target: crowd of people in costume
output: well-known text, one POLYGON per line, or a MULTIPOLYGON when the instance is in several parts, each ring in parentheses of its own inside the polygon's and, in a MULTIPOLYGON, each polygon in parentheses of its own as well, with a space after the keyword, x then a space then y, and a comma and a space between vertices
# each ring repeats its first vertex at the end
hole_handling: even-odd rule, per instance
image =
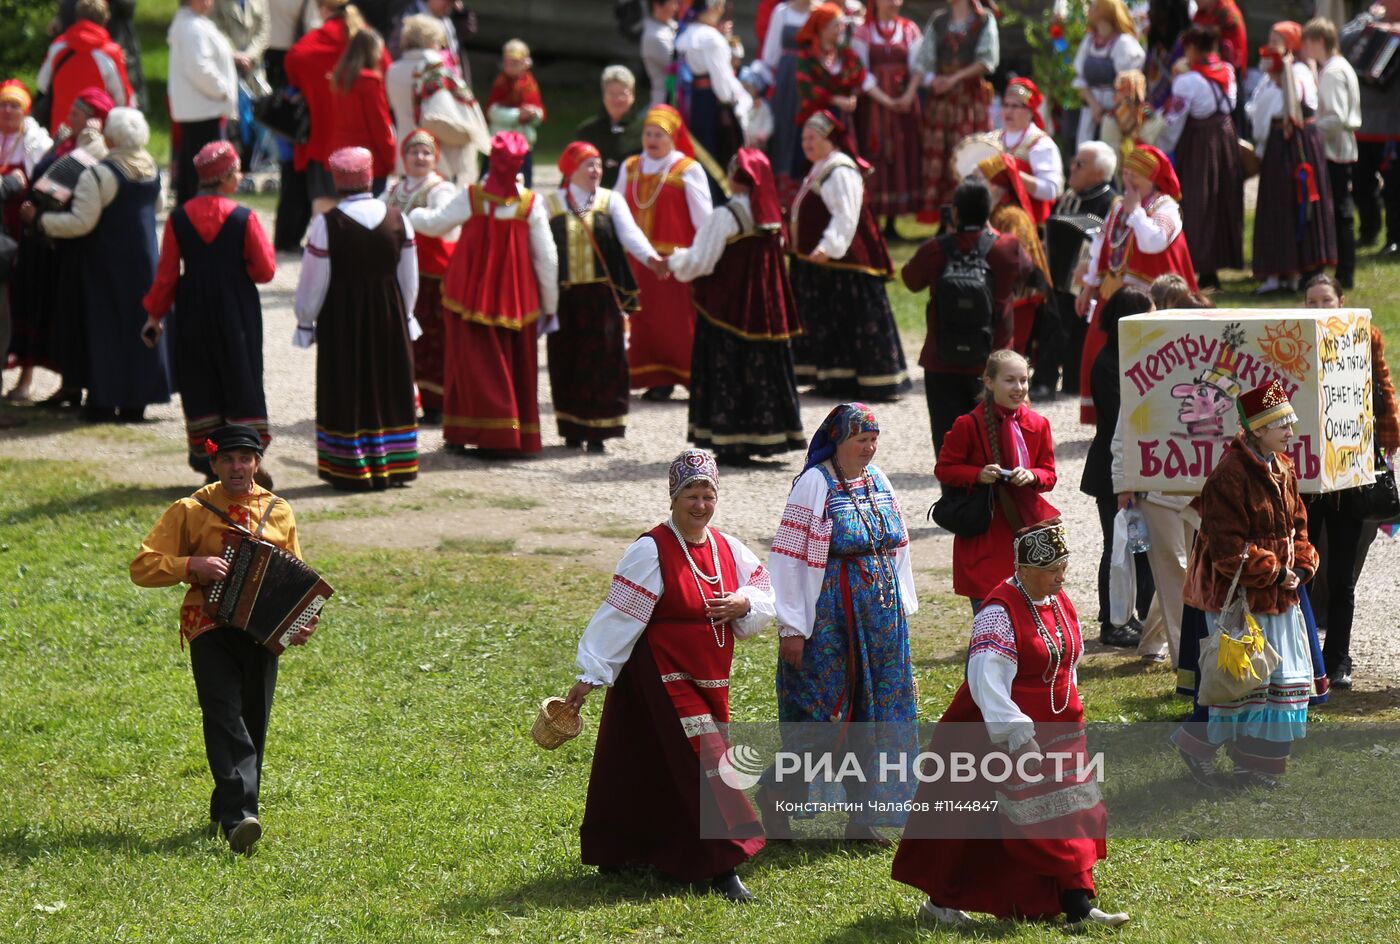
MULTIPOLYGON (((1176 665, 1182 692, 1199 696, 1202 662, 1239 587, 1278 660, 1270 675, 1238 698, 1196 700, 1173 743, 1203 785, 1275 786, 1312 705, 1351 683, 1350 628, 1367 527, 1355 494, 1302 497, 1286 450, 1298 419, 1278 382, 1245 391, 1233 376, 1206 378, 1237 406, 1241 428, 1197 499, 1124 487, 1118 322, 1137 313, 1209 307, 1222 271, 1243 268, 1245 163, 1258 161, 1259 199, 1251 263, 1262 294, 1303 290, 1309 307, 1341 307, 1356 275, 1356 251, 1391 226, 1381 252, 1394 256, 1400 217, 1400 96, 1348 59, 1367 32, 1400 33, 1400 3, 1388 0, 1348 21, 1277 22, 1254 58, 1234 0, 1153 1, 1142 24, 1121 0, 1093 0, 1073 66, 1081 101, 1068 168, 1054 134, 1055 113, 1033 80, 1002 75, 996 5, 952 0, 921 27, 886 0, 859 11, 801 0, 762 3, 751 63, 719 0, 656 0, 640 37, 650 104, 624 65, 601 72, 601 108, 560 154, 558 188, 535 191, 535 144, 548 112, 526 43, 509 40, 484 104, 477 101, 460 41, 473 22, 442 0, 420 0, 395 18, 342 1, 184 0, 170 27, 172 181, 150 155, 145 95, 127 44, 112 38, 108 0, 80 0, 66 9, 33 93, 17 79, 0 83, 0 160, 5 232, 18 246, 5 291, 5 346, 21 371, 7 401, 29 402, 37 366, 62 376, 48 407, 81 409, 92 422, 135 422, 179 392, 191 466, 206 486, 162 516, 131 568, 141 586, 192 585, 179 622, 192 653, 215 789, 209 815, 238 851, 258 841, 257 788, 277 661, 202 613, 196 589, 227 574, 218 548, 225 525, 252 529, 299 557, 295 523, 261 463, 270 443, 260 286, 274 278, 278 251, 301 254, 292 345, 315 349, 317 475, 338 490, 402 487, 418 477, 419 427, 440 424, 447 451, 492 460, 541 452, 540 343, 544 340, 558 439, 593 453, 624 433, 632 393, 658 403, 687 388, 686 450, 670 467, 670 515, 629 547, 580 643, 571 710, 607 687, 581 834, 583 861, 609 870, 644 864, 741 902, 752 897, 735 869, 793 827, 784 811, 803 798, 767 770, 753 805, 719 775, 734 643, 777 623, 777 718, 795 726, 879 722, 902 750, 918 717, 907 620, 917 609, 906 519, 889 478, 874 464, 880 428, 872 408, 913 388, 886 283, 930 294, 923 367, 934 474, 946 492, 990 487, 985 526, 953 541, 953 590, 971 604, 967 675, 933 735, 933 751, 969 721, 1011 756, 1039 750, 1038 725, 1084 723, 1076 670, 1087 636, 1063 585, 1070 543, 1050 497, 1058 483, 1050 422, 1032 407, 1065 389, 1094 433, 1079 490, 1094 499, 1105 538, 1095 603, 1100 642, 1176 665), (719 497, 720 468, 807 449, 766 559, 709 525, 719 497), (230 134, 252 85, 304 104, 305 133, 283 143, 275 228, 235 201, 249 148, 230 134), (1127 621, 1112 619, 1108 575, 1112 520, 1125 506, 1139 507, 1151 538, 1127 621), (917 214, 942 227, 897 273, 889 249, 899 218, 917 214), (809 440, 800 417, 801 387, 841 401, 809 440), (728 839, 700 839, 705 810, 727 823, 728 839), (1329 593, 1315 605, 1307 584, 1323 571, 1329 593), (162 187, 176 200, 157 239, 162 187)), ((921 916, 963 926, 972 912, 1118 926, 1129 918, 1092 907, 1106 816, 1078 780, 1061 780, 1022 801, 1072 811, 1083 836, 1057 840, 1018 833, 1012 803, 990 843, 929 835, 917 818, 852 815, 847 840, 888 845, 882 828, 904 828, 893 876, 927 895, 921 916)), ((1371 329, 1376 442, 1400 450, 1400 417, 1379 331, 1371 329)))

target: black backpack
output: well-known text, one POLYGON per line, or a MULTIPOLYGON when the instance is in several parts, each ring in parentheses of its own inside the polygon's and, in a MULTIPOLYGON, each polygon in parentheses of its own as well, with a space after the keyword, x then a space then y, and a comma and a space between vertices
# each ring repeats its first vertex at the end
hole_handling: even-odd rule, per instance
POLYGON ((953 234, 938 236, 946 261, 930 303, 933 310, 938 358, 945 366, 955 368, 982 367, 993 350, 994 332, 994 306, 991 269, 987 257, 996 240, 995 232, 983 231, 971 252, 962 252, 953 234))

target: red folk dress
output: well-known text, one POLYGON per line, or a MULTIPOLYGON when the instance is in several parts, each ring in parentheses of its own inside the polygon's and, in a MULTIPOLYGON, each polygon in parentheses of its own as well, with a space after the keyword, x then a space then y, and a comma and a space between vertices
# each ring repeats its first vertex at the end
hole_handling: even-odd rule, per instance
MULTIPOLYGON (((728 746, 716 726, 729 723, 729 682, 735 638, 730 626, 722 648, 705 614, 702 595, 676 536, 664 522, 647 533, 659 555, 663 590, 656 599, 647 624, 604 701, 580 834, 582 862, 608 868, 645 863, 680 881, 702 881, 729 870, 755 855, 766 843, 756 817, 744 794, 711 775, 702 789, 700 770, 715 771, 728 746), (727 838, 699 838, 723 822, 727 838)), ((724 588, 740 587, 737 565, 728 540, 716 532, 717 561, 711 558, 709 544, 688 544, 690 556, 703 575, 721 574, 724 588)), ((644 589, 633 587, 631 592, 650 596, 644 589)))
MULTIPOLYGON (((1081 888, 1094 896, 1093 865, 1106 857, 1107 814, 1096 784, 1074 769, 1084 760, 1083 713, 1073 664, 1084 648, 1076 611, 1064 592, 1035 607, 1051 636, 1057 633, 1053 603, 1057 603, 1066 625, 1062 656, 1055 660, 1036 627, 1027 602, 1015 584, 1007 580, 986 599, 1003 607, 1010 618, 1013 639, 972 640, 971 652, 986 644, 1005 652, 1016 665, 1010 696, 1016 707, 1035 724, 1035 737, 1044 752, 1067 752, 1064 777, 1057 777, 1055 764, 1048 759, 1041 767, 1042 782, 1032 785, 1013 774, 1007 783, 951 783, 947 777, 922 782, 893 863, 892 878, 925 892, 938 906, 991 914, 999 918, 1046 919, 1061 913, 1060 893, 1081 888), (949 814, 938 803, 988 799, 999 799, 995 813, 949 814)), ((1005 744, 994 747, 986 731, 984 716, 965 680, 933 732, 927 752, 944 756, 954 751, 1005 752, 1005 744)))
MULTIPOLYGON (((1013 543, 1015 532, 1000 496, 994 499, 991 525, 985 533, 971 537, 955 536, 953 554, 953 592, 973 600, 983 600, 1015 571, 1013 543)), ((1058 482, 1049 420, 1023 405, 1016 413, 1029 461, 1021 464, 1036 476, 1037 484, 1030 486, 998 485, 994 487, 1007 493, 1026 527, 1059 514, 1041 495, 1052 490, 1058 482)), ((993 462, 988 436, 984 403, 955 421, 936 457, 935 476, 942 485, 964 488, 973 487, 982 468, 993 462)), ((1017 460, 1003 451, 1001 466, 1015 468, 1017 460)))
MULTIPOLYGON (((646 266, 628 256, 640 293, 641 309, 632 316, 628 355, 632 390, 690 384, 695 314, 690 284, 671 279, 661 280, 646 266)), ((638 226, 659 254, 665 255, 677 248, 690 247, 696 232, 689 209, 682 174, 696 162, 685 156, 671 165, 664 173, 643 174, 641 156, 633 156, 625 163, 626 185, 624 196, 638 226)))
POLYGON ((505 201, 474 184, 469 189, 472 210, 449 262, 443 284, 444 332, 444 439, 452 444, 496 450, 532 453, 542 449, 537 398, 538 354, 534 322, 541 316, 538 284, 531 264, 529 219, 536 195, 523 187, 518 196, 505 201), (496 207, 515 204, 518 211, 508 219, 496 216, 496 207))
MULTIPOLYGON (((880 216, 906 214, 922 208, 922 110, 917 96, 908 111, 902 113, 883 107, 867 96, 861 96, 856 113, 858 149, 873 168, 866 190, 872 211, 880 216)), ((872 17, 854 31, 853 44, 883 92, 897 100, 908 86, 911 73, 910 56, 921 37, 919 27, 906 18, 896 17, 886 25, 872 17)))

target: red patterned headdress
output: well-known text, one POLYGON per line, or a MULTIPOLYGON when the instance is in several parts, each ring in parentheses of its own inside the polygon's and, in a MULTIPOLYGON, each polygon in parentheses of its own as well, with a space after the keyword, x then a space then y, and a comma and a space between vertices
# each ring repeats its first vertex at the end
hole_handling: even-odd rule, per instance
POLYGON ((1282 384, 1277 378, 1269 383, 1242 394, 1236 402, 1242 427, 1252 433, 1257 433, 1272 426, 1295 424, 1298 420, 1282 384))
POLYGON ((1181 200, 1181 191, 1178 178, 1169 160, 1161 150, 1151 145, 1139 144, 1124 159, 1123 169, 1136 172, 1151 180, 1157 190, 1177 200, 1181 200))
POLYGON ((695 152, 682 117, 676 109, 669 105, 660 104, 651 107, 644 118, 644 126, 655 126, 667 133, 671 138, 676 149, 688 157, 693 157, 695 152))
POLYGON ((1037 127, 1044 130, 1044 123, 1041 111, 1044 99, 1043 95, 1034 82, 1030 78, 1019 77, 1013 79, 1008 83, 1004 98, 1013 100, 1025 105, 1030 109, 1033 121, 1037 127))
POLYGON ((574 141, 567 146, 562 153, 558 163, 564 185, 568 185, 573 175, 582 164, 587 160, 600 157, 600 153, 594 145, 583 141, 574 141))

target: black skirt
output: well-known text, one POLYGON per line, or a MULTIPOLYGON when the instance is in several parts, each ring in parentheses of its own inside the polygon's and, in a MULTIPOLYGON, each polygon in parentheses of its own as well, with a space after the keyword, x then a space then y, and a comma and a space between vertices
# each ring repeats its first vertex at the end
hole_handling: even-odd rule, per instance
POLYGON ((1216 272, 1224 268, 1239 269, 1244 266, 1243 243, 1244 210, 1243 191, 1243 172, 1239 157, 1239 143, 1230 114, 1217 114, 1204 119, 1188 118, 1176 151, 1176 162, 1181 178, 1183 227, 1194 268, 1201 273, 1216 272))
POLYGON ((1335 223, 1324 149, 1320 132, 1315 124, 1308 123, 1288 141, 1284 139, 1281 125, 1275 125, 1270 133, 1262 159, 1253 246, 1253 270, 1256 277, 1309 273, 1337 263, 1335 223), (1305 163, 1311 167, 1311 179, 1320 199, 1310 203, 1299 201, 1299 170, 1305 163))
POLYGON ((689 405, 689 437, 698 447, 710 450, 719 456, 766 456, 805 448, 791 351, 788 340, 750 340, 700 317, 696 321, 689 405))
POLYGON ((906 361, 882 277, 865 272, 816 264, 793 258, 790 274, 798 311, 806 333, 792 340, 798 382, 815 384, 817 394, 844 399, 854 398, 864 401, 892 400, 911 387, 906 361))
POLYGON ((594 442, 625 436, 629 402, 629 375, 623 317, 614 294, 606 282, 562 288, 559 303, 559 330, 547 336, 548 368, 559 435, 567 440, 594 442))

